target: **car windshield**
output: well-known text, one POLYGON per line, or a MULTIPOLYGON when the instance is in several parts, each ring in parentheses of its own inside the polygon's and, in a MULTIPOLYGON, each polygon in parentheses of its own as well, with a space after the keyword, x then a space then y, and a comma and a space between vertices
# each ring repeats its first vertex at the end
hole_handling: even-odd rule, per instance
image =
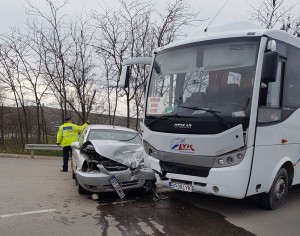
MULTIPOLYGON (((147 95, 146 114, 145 119, 150 121, 162 116, 176 119, 177 120, 189 118, 192 122, 210 120, 219 123, 232 122, 231 126, 226 124, 227 128, 243 122, 249 118, 258 49, 259 41, 257 38, 242 38, 244 39, 224 40, 219 40, 209 44, 205 43, 188 45, 183 46, 172 49, 167 49, 157 53, 154 62, 147 95)), ((160 119, 162 123, 166 119, 160 119)), ((159 121, 153 124, 158 125, 159 121)))
POLYGON ((88 135, 87 140, 107 140, 122 141, 131 143, 136 144, 142 144, 142 142, 141 138, 138 133, 134 132, 120 130, 104 129, 91 129, 88 135))

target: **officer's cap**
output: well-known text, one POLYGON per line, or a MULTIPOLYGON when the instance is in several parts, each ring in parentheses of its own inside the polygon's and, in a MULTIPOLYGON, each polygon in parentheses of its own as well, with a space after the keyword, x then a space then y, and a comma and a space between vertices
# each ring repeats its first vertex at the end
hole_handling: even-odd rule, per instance
POLYGON ((71 120, 72 117, 68 115, 68 116, 65 117, 65 121, 67 121, 71 120))

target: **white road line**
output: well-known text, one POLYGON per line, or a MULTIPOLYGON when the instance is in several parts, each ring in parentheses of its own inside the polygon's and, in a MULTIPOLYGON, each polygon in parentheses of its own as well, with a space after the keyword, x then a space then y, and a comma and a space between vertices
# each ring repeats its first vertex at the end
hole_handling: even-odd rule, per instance
POLYGON ((0 219, 11 217, 16 216, 21 216, 35 214, 45 213, 52 212, 56 211, 56 209, 48 209, 46 210, 33 211, 27 212, 23 212, 10 214, 0 215, 0 219))

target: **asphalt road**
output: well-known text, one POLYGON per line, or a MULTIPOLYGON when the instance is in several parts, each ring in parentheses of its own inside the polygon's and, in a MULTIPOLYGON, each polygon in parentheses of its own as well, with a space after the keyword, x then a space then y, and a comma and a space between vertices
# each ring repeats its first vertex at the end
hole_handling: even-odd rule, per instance
POLYGON ((89 195, 82 196, 77 193, 77 187, 71 177, 71 173, 61 173, 61 160, 57 158, 39 158, 35 159, 21 158, 5 158, 1 156, 0 163, 0 235, 74 235, 199 235, 300 235, 300 221, 299 216, 300 204, 300 187, 293 188, 290 192, 286 204, 280 209, 276 211, 265 211, 259 207, 256 198, 237 200, 221 198, 199 194, 194 194, 179 192, 172 192, 165 189, 159 189, 160 196, 168 198, 164 200, 155 201, 152 194, 144 195, 136 191, 128 193, 125 202, 120 202, 115 194, 89 195))

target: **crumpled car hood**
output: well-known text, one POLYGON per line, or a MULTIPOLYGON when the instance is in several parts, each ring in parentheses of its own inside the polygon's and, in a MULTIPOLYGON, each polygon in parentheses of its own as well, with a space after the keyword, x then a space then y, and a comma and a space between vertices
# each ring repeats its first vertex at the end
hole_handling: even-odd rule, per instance
POLYGON ((131 168, 136 168, 143 162, 144 158, 144 152, 143 147, 139 144, 134 144, 126 142, 115 141, 111 140, 92 140, 88 141, 94 146, 96 152, 102 156, 127 166, 131 168))

